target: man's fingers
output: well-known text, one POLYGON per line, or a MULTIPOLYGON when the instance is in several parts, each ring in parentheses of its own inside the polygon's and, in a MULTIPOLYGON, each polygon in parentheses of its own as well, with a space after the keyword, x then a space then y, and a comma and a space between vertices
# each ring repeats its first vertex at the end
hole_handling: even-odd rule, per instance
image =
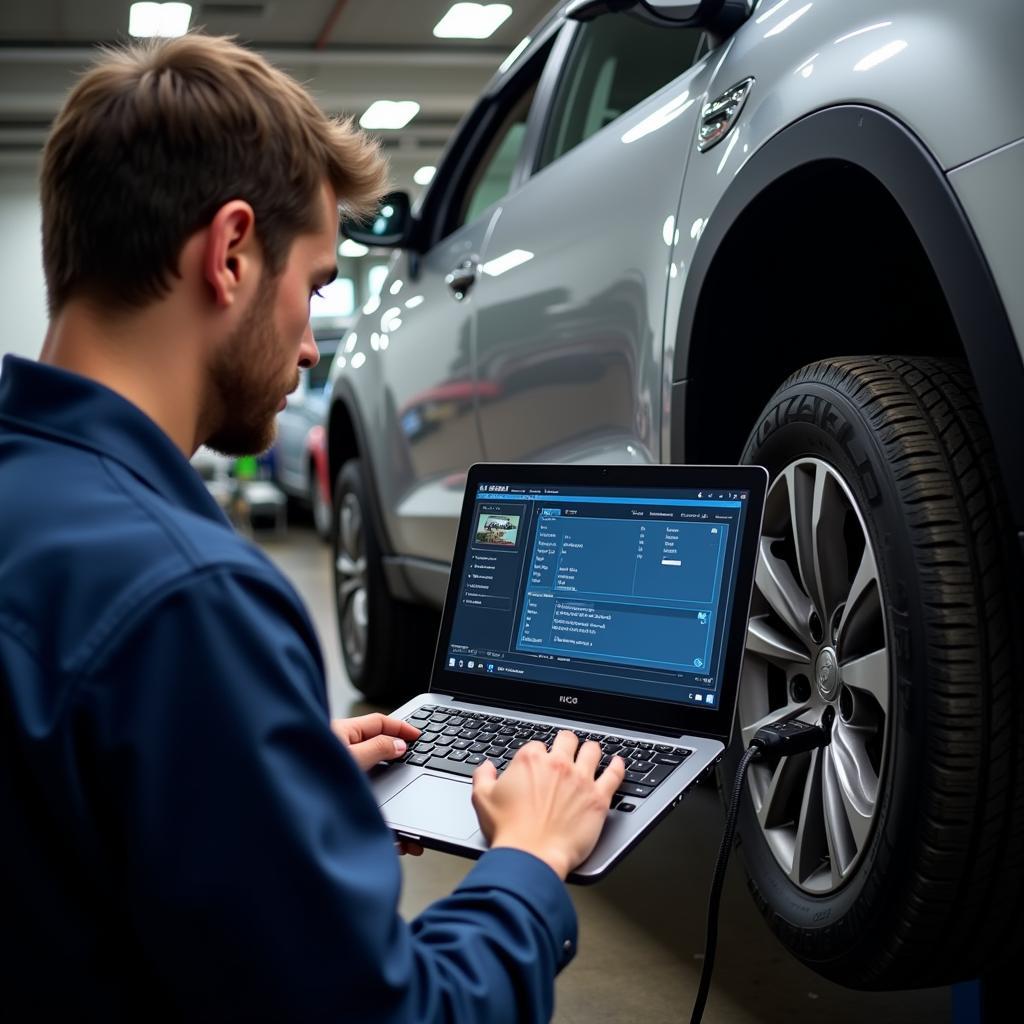
POLYGON ((603 796, 609 802, 624 779, 625 769, 625 763, 619 755, 615 755, 596 781, 596 785, 603 796))
POLYGON ((578 739, 573 732, 566 730, 560 730, 554 739, 551 750, 552 754, 560 754, 567 757, 571 760, 574 758, 578 744, 578 739))
POLYGON ((377 713, 341 720, 341 724, 345 727, 349 738, 349 742, 359 742, 381 735, 386 735, 411 740, 418 737, 420 730, 403 720, 377 713))
POLYGON ((389 761, 401 756, 406 753, 408 746, 404 739, 383 734, 360 742, 350 744, 348 749, 359 765, 365 770, 370 768, 380 761, 389 761))
POLYGON ((586 741, 580 747, 576 756, 576 761, 580 768, 592 776, 596 772, 602 753, 599 743, 592 741, 586 741))
POLYGON ((485 759, 475 770, 472 777, 473 791, 483 797, 487 796, 493 787, 497 778, 497 769, 492 761, 485 759))

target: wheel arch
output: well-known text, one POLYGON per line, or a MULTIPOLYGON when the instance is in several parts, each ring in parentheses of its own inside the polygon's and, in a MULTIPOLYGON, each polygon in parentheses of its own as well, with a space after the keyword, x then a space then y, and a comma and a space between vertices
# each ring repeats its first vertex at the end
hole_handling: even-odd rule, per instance
POLYGON ((1024 531, 1024 464, 1015 448, 1024 431, 1024 367, 1006 311, 971 226, 939 165, 910 130, 889 115, 862 105, 844 105, 813 112, 769 140, 742 168, 706 223, 689 270, 675 338, 670 446, 672 461, 707 462, 735 461, 756 415, 783 379, 801 364, 835 355, 876 354, 964 355, 977 386, 1018 532, 1024 531))
POLYGON ((326 444, 327 464, 332 504, 334 486, 343 465, 352 458, 360 458, 368 491, 367 498, 380 546, 385 555, 393 551, 381 511, 376 479, 362 423, 356 411, 357 404, 354 396, 343 378, 337 378, 334 383, 326 429, 326 444))

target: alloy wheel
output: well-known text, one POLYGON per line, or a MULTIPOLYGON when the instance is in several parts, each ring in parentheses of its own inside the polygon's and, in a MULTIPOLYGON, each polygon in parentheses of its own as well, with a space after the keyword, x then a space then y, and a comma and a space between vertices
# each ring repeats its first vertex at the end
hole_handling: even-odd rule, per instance
POLYGON ((369 607, 367 589, 367 563, 362 509, 356 495, 350 491, 343 496, 338 512, 335 572, 342 644, 350 673, 358 673, 362 669, 366 656, 369 628, 369 607))
POLYGON ((826 462, 809 458, 790 463, 771 484, 767 498, 738 706, 739 728, 744 747, 763 726, 792 719, 821 724, 831 733, 829 745, 814 751, 751 766, 748 783, 759 826, 780 868, 795 885, 818 896, 832 894, 848 880, 867 847, 882 791, 890 716, 890 662, 878 566, 862 514, 842 477, 826 462))

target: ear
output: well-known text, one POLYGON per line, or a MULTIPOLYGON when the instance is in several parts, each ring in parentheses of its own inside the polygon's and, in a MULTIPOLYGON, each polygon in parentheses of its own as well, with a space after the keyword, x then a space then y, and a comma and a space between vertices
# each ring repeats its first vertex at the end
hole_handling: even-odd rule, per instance
POLYGON ((255 233, 255 216, 251 205, 243 200, 231 200, 218 210, 209 225, 202 260, 204 278, 210 287, 216 306, 223 308, 232 306, 240 295, 251 289, 252 282, 248 279, 258 277, 260 269, 260 254, 255 233))

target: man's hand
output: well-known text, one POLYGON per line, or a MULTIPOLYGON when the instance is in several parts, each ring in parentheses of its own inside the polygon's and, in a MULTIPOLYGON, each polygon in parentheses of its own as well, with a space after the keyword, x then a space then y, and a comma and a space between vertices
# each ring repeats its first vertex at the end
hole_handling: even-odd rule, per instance
POLYGON ((348 748, 354 758, 363 770, 368 770, 379 762, 392 760, 405 754, 408 744, 419 737, 420 730, 404 721, 375 713, 354 718, 332 720, 331 727, 334 732, 348 748))
MULTIPOLYGON (((349 749, 354 758, 364 771, 381 761, 391 760, 401 756, 406 752, 408 743, 420 737, 420 730, 408 723, 401 720, 375 713, 369 715, 347 719, 335 719, 331 721, 331 728, 338 737, 349 749)), ((395 843, 399 854, 422 855, 424 849, 420 844, 405 840, 395 843)))
POLYGON ((493 763, 485 761, 474 771, 472 800, 484 834, 492 847, 514 847, 533 854, 545 862, 563 879, 592 852, 604 823, 612 797, 623 780, 626 765, 617 755, 596 781, 594 777, 601 757, 600 745, 588 740, 577 751, 578 739, 572 732, 560 731, 549 754, 541 742, 529 742, 520 749, 499 780, 493 763))

